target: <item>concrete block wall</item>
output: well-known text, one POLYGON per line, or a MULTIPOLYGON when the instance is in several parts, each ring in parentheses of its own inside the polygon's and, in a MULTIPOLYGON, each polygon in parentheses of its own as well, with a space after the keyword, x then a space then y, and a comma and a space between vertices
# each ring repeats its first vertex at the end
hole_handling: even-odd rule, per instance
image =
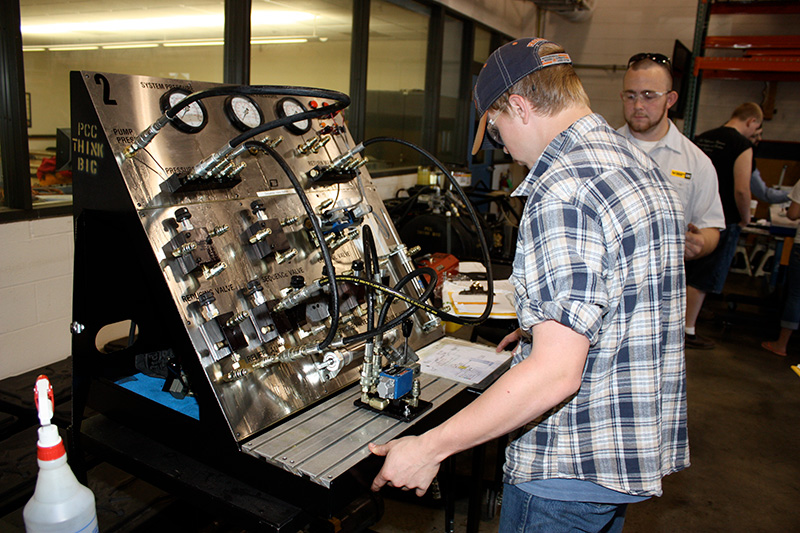
POLYGON ((0 241, 4 249, 0 256, 0 380, 65 358, 70 354, 70 333, 74 244, 71 216, 48 219, 0 224, 0 241))

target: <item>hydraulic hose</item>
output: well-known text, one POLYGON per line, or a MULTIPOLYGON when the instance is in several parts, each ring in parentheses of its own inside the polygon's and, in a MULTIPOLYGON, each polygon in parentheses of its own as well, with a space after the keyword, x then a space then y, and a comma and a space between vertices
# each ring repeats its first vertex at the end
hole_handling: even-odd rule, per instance
POLYGON ((425 310, 445 320, 461 324, 481 324, 489 317, 492 308, 494 295, 493 290, 494 286, 488 247, 485 236, 481 230, 481 226, 478 216, 464 191, 452 176, 445 166, 431 154, 422 148, 410 142, 391 137, 376 137, 363 142, 364 147, 380 142, 395 142, 413 149, 427 158, 446 176, 466 207, 477 232, 483 258, 483 262, 487 275, 487 303, 482 314, 478 318, 461 317, 444 312, 426 304, 404 295, 401 299, 412 305, 425 310))
POLYGON ((139 150, 148 145, 164 126, 175 118, 180 111, 192 103, 209 97, 231 95, 247 95, 252 94, 306 96, 334 100, 334 104, 313 109, 305 112, 271 121, 251 129, 232 139, 226 146, 214 153, 220 159, 232 151, 235 147, 251 138, 269 130, 299 121, 329 115, 345 108, 350 104, 350 98, 346 94, 336 91, 302 87, 254 85, 256 86, 219 86, 195 92, 190 94, 164 112, 156 121, 138 135, 124 152, 124 157, 131 157, 139 150))
MULTIPOLYGON (((374 239, 371 228, 368 224, 364 224, 362 230, 362 234, 364 265, 364 272, 367 278, 371 280, 376 280, 376 275, 380 270, 374 239)), ((367 304, 367 331, 373 331, 375 326, 375 291, 371 287, 367 287, 365 296, 367 304)), ((370 336, 364 340, 369 348, 374 342, 374 336, 370 336)), ((367 351, 371 354, 371 348, 367 351)))
MULTIPOLYGON (((413 304, 387 323, 383 324, 394 296, 395 295, 387 291, 388 297, 383 306, 380 313, 377 327, 372 331, 368 330, 363 333, 344 338, 343 342, 345 345, 362 341, 368 338, 376 336, 394 328, 411 315, 418 310, 413 304)), ((434 269, 427 267, 421 267, 401 278, 392 290, 398 291, 415 277, 427 274, 430 278, 429 282, 420 298, 423 301, 427 300, 434 291, 437 281, 437 275, 434 269)), ((383 289, 375 287, 378 291, 383 289)), ((386 287, 381 284, 380 287, 386 287)))
POLYGON ((248 149, 253 148, 265 152, 275 160, 290 180, 301 202, 312 225, 317 238, 327 274, 327 282, 331 284, 330 296, 331 314, 331 325, 325 338, 319 344, 317 348, 321 353, 332 342, 338 330, 339 314, 339 298, 336 281, 336 277, 331 255, 318 220, 308 199, 294 172, 282 156, 271 147, 261 141, 248 141, 245 145, 248 149))
POLYGON ((256 85, 252 86, 226 86, 214 87, 192 93, 170 108, 163 114, 170 120, 174 119, 178 112, 192 103, 210 97, 232 95, 249 95, 253 94, 268 95, 282 95, 313 97, 333 100, 336 102, 329 106, 324 106, 301 113, 274 120, 247 131, 229 141, 229 146, 233 148, 245 141, 259 134, 284 125, 307 119, 328 115, 345 108, 350 104, 350 98, 345 94, 337 91, 304 87, 256 85))

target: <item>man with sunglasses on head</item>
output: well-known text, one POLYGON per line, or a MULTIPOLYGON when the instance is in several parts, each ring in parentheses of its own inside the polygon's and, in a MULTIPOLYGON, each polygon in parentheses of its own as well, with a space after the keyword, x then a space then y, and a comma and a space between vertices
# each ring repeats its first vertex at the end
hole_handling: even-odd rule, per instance
POLYGON ((511 368, 473 402, 440 425, 419 436, 401 438, 382 445, 370 444, 370 451, 387 459, 373 482, 374 491, 386 485, 424 493, 446 457, 514 431, 515 435, 506 452, 500 532, 621 531, 627 505, 662 493, 661 478, 690 465, 686 426, 685 372, 683 351, 684 275, 684 223, 678 197, 654 162, 590 110, 588 98, 563 47, 542 39, 518 39, 495 50, 480 72, 473 94, 480 121, 472 153, 488 146, 500 147, 531 171, 513 195, 527 197, 520 225, 512 278, 520 329, 500 341, 498 351, 518 339, 511 368))
MULTIPOLYGON (((709 157, 678 130, 668 116, 668 111, 676 102, 679 96, 672 89, 673 84, 670 60, 666 56, 656 53, 640 53, 630 57, 623 81, 623 90, 620 94, 626 123, 618 131, 653 158, 678 192, 684 212, 685 221, 687 225, 685 239, 685 260, 691 261, 707 255, 715 249, 719 241, 720 231, 725 228, 725 219, 718 191, 716 171, 709 157)), ((686 331, 685 343, 687 348, 709 349, 714 345, 702 337, 698 337, 693 327, 686 331)))

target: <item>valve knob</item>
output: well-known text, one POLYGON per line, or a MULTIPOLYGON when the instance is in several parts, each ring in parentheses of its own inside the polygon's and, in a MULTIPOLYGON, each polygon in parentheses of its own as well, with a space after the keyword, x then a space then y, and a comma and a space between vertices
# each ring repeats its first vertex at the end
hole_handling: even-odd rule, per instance
POLYGON ((178 222, 182 222, 191 218, 191 214, 187 207, 183 207, 175 210, 175 218, 178 222))
POLYGON ((250 207, 254 215, 261 211, 264 211, 265 209, 264 205, 262 200, 255 200, 251 203, 250 207))
POLYGON ((264 290, 258 279, 251 281, 247 283, 247 288, 245 294, 249 296, 258 291, 264 290))
POLYGON ((207 291, 198 295, 198 300, 201 305, 206 305, 215 302, 216 299, 212 291, 207 291))

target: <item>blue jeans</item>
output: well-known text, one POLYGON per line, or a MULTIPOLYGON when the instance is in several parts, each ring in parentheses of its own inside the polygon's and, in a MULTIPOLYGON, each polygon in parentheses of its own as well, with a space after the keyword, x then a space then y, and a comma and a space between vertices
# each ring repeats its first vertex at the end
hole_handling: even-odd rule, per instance
POLYGON ((706 256, 692 261, 687 261, 685 265, 687 284, 705 293, 721 294, 733 260, 742 228, 737 224, 729 224, 720 234, 720 239, 716 249, 706 256))
POLYGON ((800 323, 800 244, 794 244, 791 251, 789 263, 786 274, 786 298, 781 319, 781 327, 786 329, 797 330, 800 323))
POLYGON ((610 504, 549 500, 528 493, 513 485, 505 484, 503 491, 499 533, 560 533, 575 532, 618 533, 622 531, 627 504, 610 504))

